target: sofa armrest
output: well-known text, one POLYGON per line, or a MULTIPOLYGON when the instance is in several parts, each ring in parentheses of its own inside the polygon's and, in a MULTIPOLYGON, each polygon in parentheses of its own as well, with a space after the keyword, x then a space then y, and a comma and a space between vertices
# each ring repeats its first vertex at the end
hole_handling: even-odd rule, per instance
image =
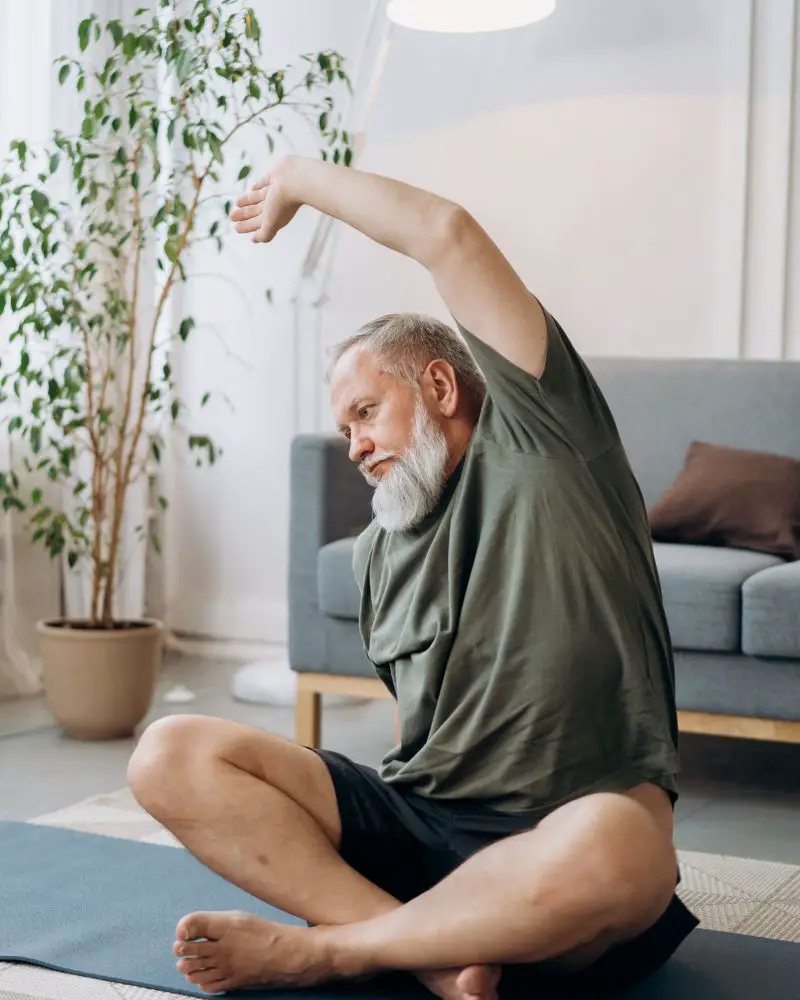
POLYGON ((742 584, 742 649, 745 654, 758 657, 783 657, 800 661, 800 560, 765 569, 752 575, 742 584))
POLYGON ((325 670, 327 658, 323 617, 318 608, 318 579, 317 562, 319 549, 330 542, 360 533, 371 520, 371 489, 349 459, 347 442, 332 435, 316 435, 296 436, 291 447, 289 560, 289 662, 294 669, 325 670))

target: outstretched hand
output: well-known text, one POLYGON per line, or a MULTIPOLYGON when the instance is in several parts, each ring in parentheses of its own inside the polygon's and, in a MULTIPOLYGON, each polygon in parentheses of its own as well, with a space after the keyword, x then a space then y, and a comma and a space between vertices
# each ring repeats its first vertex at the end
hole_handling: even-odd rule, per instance
POLYGON ((301 202, 290 196, 280 165, 254 184, 250 191, 238 199, 236 203, 237 207, 231 212, 230 218, 234 222, 236 231, 243 234, 252 234, 251 238, 253 243, 267 243, 273 240, 277 233, 291 221, 301 206, 301 202))

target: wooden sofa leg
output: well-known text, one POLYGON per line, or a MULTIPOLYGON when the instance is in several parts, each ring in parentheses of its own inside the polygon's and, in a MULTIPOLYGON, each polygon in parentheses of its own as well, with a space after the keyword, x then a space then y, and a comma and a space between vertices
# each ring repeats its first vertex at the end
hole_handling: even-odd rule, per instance
POLYGON ((301 674, 298 679, 296 710, 296 743, 317 750, 321 744, 321 730, 322 696, 320 692, 315 690, 308 684, 303 684, 304 678, 301 674))
POLYGON ((383 682, 376 677, 350 676, 321 673, 298 672, 297 679, 296 742, 314 749, 320 748, 321 739, 321 727, 322 697, 324 693, 370 699, 388 699, 392 697, 383 682))

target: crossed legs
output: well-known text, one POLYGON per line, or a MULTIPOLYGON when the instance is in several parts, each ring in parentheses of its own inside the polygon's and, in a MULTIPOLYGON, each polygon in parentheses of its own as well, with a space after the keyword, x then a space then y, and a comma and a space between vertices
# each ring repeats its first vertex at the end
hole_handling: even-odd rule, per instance
POLYGON ((390 968, 416 971, 428 987, 449 1000, 493 1000, 497 981, 496 964, 555 960, 576 968, 592 962, 611 946, 634 937, 653 924, 667 906, 674 890, 675 864, 669 801, 661 790, 647 784, 627 794, 595 794, 557 809, 532 831, 508 838, 479 852, 426 893, 403 905, 348 866, 337 853, 342 830, 332 783, 325 765, 315 753, 281 738, 224 720, 178 715, 156 723, 145 732, 130 762, 129 779, 138 801, 206 865, 255 896, 313 923, 312 929, 275 925, 246 914, 191 914, 180 921, 175 951, 184 956, 178 965, 196 985, 214 992, 254 983, 280 982, 303 985, 326 978, 355 976, 390 968))

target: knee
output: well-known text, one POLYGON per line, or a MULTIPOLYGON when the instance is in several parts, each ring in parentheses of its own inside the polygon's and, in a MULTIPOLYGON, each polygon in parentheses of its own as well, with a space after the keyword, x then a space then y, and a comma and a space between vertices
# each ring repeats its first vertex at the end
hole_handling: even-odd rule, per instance
POLYGON ((128 783, 137 801, 149 812, 154 815, 163 813, 173 799, 172 792, 177 784, 182 784, 186 778, 186 769, 192 760, 195 764, 203 754, 203 748, 208 745, 207 737, 210 720, 202 716, 184 715, 174 715, 160 719, 148 726, 142 735, 130 759, 127 770, 128 783))

